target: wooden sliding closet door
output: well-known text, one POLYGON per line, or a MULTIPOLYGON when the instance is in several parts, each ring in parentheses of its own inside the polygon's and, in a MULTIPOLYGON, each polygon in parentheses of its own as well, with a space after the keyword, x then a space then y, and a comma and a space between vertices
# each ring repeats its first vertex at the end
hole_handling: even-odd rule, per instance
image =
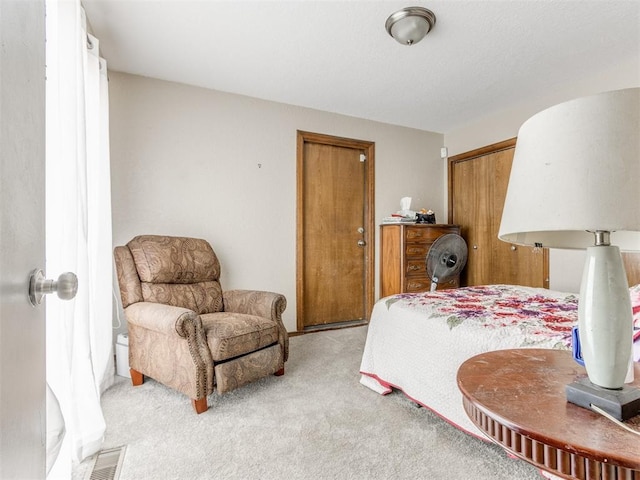
POLYGON ((450 195, 455 199, 454 211, 450 210, 450 216, 449 223, 459 225, 461 229, 461 236, 466 240, 468 248, 468 258, 467 265, 461 275, 461 285, 479 285, 491 283, 491 261, 492 227, 491 223, 492 211, 492 205, 491 184, 487 184, 486 180, 490 175, 489 162, 472 161, 456 162, 454 173, 456 181, 451 185, 450 195))
POLYGON ((515 147, 515 139, 513 139, 449 158, 449 223, 460 225, 463 238, 467 241, 469 252, 468 262, 461 278, 461 285, 512 284, 539 287, 548 287, 548 250, 520 246, 500 241, 497 237, 500 225, 502 214, 515 147))

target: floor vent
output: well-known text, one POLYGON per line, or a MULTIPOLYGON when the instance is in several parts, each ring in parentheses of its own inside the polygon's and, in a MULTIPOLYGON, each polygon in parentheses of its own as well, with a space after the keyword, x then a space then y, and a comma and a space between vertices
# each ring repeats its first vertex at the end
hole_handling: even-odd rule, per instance
POLYGON ((118 480, 122 466, 126 449, 126 446, 122 446, 114 448, 103 450, 96 454, 93 466, 89 470, 85 480, 118 480))

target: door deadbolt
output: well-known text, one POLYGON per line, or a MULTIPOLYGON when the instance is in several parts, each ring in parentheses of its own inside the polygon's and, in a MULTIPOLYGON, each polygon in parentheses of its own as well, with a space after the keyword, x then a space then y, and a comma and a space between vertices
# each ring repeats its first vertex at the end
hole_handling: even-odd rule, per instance
POLYGON ((75 297, 77 292, 78 284, 77 276, 71 272, 62 273, 57 280, 50 279, 46 279, 42 270, 36 269, 30 274, 29 291, 29 297, 30 303, 34 306, 40 305, 44 295, 56 292, 58 297, 63 300, 69 300, 75 297))

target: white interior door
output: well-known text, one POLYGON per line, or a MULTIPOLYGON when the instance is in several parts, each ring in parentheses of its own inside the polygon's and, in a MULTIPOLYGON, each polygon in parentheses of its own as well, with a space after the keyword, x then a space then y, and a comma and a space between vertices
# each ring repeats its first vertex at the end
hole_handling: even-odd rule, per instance
POLYGON ((0 0, 0 322, 0 479, 45 479, 45 304, 33 308, 28 299, 29 274, 36 268, 45 269, 45 214, 44 204, 45 168, 45 11, 44 0, 0 0))

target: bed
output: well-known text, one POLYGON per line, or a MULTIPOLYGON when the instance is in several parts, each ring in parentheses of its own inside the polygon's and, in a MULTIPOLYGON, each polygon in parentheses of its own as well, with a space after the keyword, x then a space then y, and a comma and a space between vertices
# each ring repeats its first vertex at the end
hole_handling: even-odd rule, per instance
MULTIPOLYGON (((362 384, 381 394, 388 394, 394 389, 400 390, 413 401, 431 410, 455 426, 472 435, 485 438, 466 415, 456 381, 457 370, 466 359, 486 351, 513 348, 536 348, 571 349, 571 329, 577 322, 578 295, 544 289, 509 285, 488 285, 420 293, 399 294, 380 299, 374 306, 370 320, 360 368, 362 384)), ((634 285, 630 290, 636 325, 640 328, 640 285, 634 285)))

